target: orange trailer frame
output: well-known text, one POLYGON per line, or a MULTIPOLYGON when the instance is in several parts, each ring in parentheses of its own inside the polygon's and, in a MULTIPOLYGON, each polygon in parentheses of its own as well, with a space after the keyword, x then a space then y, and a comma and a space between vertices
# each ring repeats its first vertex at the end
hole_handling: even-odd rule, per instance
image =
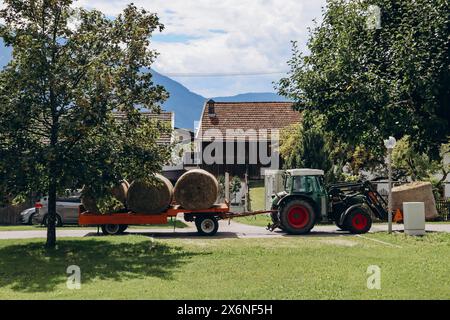
POLYGON ((109 224, 128 225, 157 224, 167 224, 170 217, 176 217, 179 213, 188 214, 200 214, 214 215, 222 218, 226 216, 230 209, 229 205, 226 203, 221 203, 207 209, 197 210, 187 210, 178 205, 171 205, 165 212, 154 214, 146 214, 130 212, 122 213, 95 214, 84 210, 82 206, 79 207, 79 214, 78 221, 79 225, 105 225, 109 224))
POLYGON ((230 212, 230 207, 228 202, 225 203, 217 204, 210 208, 201 210, 187 210, 176 204, 171 205, 167 210, 161 213, 153 214, 147 214, 131 212, 99 214, 97 214, 86 211, 82 205, 79 206, 79 214, 78 221, 79 225, 94 225, 102 228, 103 234, 120 234, 130 225, 145 225, 168 224, 168 218, 174 218, 180 213, 184 214, 185 221, 195 221, 198 232, 202 235, 212 236, 217 232, 219 225, 218 220, 235 218, 273 212, 277 210, 269 210, 248 212, 236 213, 230 212))

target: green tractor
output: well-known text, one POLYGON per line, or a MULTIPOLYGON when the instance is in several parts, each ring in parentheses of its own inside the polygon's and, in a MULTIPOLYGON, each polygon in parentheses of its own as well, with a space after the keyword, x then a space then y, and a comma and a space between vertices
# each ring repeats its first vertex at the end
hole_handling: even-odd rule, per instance
POLYGON ((291 234, 307 234, 318 222, 334 222, 340 229, 351 233, 360 234, 368 232, 371 228, 373 217, 383 220, 387 219, 386 202, 370 182, 340 183, 325 187, 323 170, 313 169, 293 169, 285 171, 284 184, 284 191, 273 195, 272 210, 277 210, 271 214, 273 223, 267 227, 273 231, 277 227, 291 234))

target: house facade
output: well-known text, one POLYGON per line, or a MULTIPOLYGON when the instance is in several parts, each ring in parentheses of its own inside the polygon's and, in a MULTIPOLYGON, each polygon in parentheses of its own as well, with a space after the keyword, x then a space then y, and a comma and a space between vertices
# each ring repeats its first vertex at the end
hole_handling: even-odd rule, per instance
POLYGON ((196 150, 195 165, 208 171, 217 176, 223 175, 227 171, 230 175, 242 177, 247 174, 249 179, 261 179, 266 169, 279 169, 281 165, 281 160, 278 152, 278 148, 280 131, 292 124, 299 123, 301 119, 300 112, 292 110, 292 102, 217 102, 210 100, 205 103, 199 124, 195 134, 195 144, 196 150))

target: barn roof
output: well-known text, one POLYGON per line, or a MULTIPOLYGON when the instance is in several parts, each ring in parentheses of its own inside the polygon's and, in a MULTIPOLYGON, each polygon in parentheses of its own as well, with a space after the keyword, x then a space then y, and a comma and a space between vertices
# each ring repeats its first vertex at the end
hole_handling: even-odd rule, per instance
MULTIPOLYGON (((202 114, 199 127, 197 131, 197 138, 201 140, 211 141, 218 129, 225 137, 227 130, 236 130, 234 135, 238 138, 243 136, 247 139, 253 139, 257 137, 264 139, 262 129, 266 129, 269 136, 273 130, 280 130, 292 124, 299 123, 301 119, 300 113, 292 109, 293 102, 216 102, 209 100, 214 103, 205 103, 202 114)), ((228 137, 223 140, 231 140, 228 137)))
MULTIPOLYGON (((171 130, 175 129, 174 128, 174 114, 175 113, 171 112, 162 111, 158 113, 145 111, 141 111, 140 113, 144 116, 156 121, 159 121, 168 125, 171 130)), ((169 133, 165 133, 160 136, 157 141, 157 143, 164 144, 168 144, 172 142, 172 134, 170 131, 169 133)), ((115 111, 114 116, 119 119, 125 117, 125 113, 120 112, 116 112, 115 111)))

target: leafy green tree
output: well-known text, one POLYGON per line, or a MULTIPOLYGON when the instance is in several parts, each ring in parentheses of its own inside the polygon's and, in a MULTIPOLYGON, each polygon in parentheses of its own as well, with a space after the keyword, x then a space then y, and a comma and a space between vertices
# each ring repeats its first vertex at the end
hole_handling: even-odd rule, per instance
POLYGON ((283 160, 283 164, 285 168, 311 168, 324 170, 328 177, 333 171, 333 164, 331 160, 330 146, 326 134, 321 128, 320 122, 313 117, 304 116, 301 124, 292 125, 282 130, 280 138, 280 154, 283 160))
POLYGON ((323 15, 323 21, 312 30, 308 44, 309 54, 304 55, 294 42, 293 56, 289 62, 291 69, 289 76, 279 82, 279 92, 295 101, 297 110, 315 111, 324 116, 324 130, 331 133, 345 143, 355 146, 363 146, 379 159, 385 152, 382 139, 392 135, 398 138, 409 134, 416 142, 413 147, 418 151, 427 153, 432 159, 438 159, 441 144, 446 141, 449 134, 450 99, 449 34, 450 27, 449 6, 448 0, 359 0, 329 0, 323 15), (381 13, 381 28, 371 28, 367 26, 369 5, 379 6, 381 13))
MULTIPOLYGON (((444 184, 450 171, 450 162, 432 160, 427 154, 418 152, 413 147, 413 142, 410 136, 405 136, 398 141, 392 153, 392 167, 394 171, 395 179, 407 181, 428 181, 432 183, 434 192, 437 199, 444 196, 444 184)), ((442 160, 450 156, 450 142, 442 145, 440 152, 442 160)))
POLYGON ((361 169, 372 169, 378 165, 382 160, 376 157, 368 150, 362 146, 355 147, 341 141, 331 133, 323 130, 323 117, 313 112, 308 111, 303 113, 303 120, 301 124, 296 124, 288 127, 282 130, 280 138, 280 154, 283 160, 283 164, 285 168, 313 168, 325 170, 326 181, 331 182, 335 182, 347 179, 344 172, 344 167, 349 170, 351 175, 358 177, 361 169))
POLYGON ((233 176, 233 177, 230 182, 230 193, 233 194, 233 198, 235 201, 236 202, 237 193, 241 190, 242 186, 241 179, 237 176, 233 176))
MULTIPOLYGON (((413 146, 414 144, 410 136, 405 136, 397 142, 392 154, 393 167, 396 179, 418 181, 423 180, 430 181, 438 192, 442 194, 444 190, 444 183, 450 171, 450 164, 443 161, 438 161, 430 159, 430 157, 424 153, 417 152, 413 146)), ((450 155, 449 146, 450 144, 444 144, 441 148, 441 158, 444 158, 450 155)))
POLYGON ((86 185, 97 195, 102 195, 121 179, 151 179, 150 174, 159 170, 169 156, 169 148, 156 144, 158 137, 168 129, 164 125, 152 121, 138 111, 143 108, 156 112, 160 111, 159 104, 168 96, 163 88, 153 84, 149 69, 157 54, 149 48, 152 33, 163 28, 156 15, 129 5, 114 19, 109 19, 99 11, 74 8, 71 0, 38 0, 32 1, 4 0, 5 7, 0 12, 0 36, 13 50, 12 60, 0 73, 0 188, 13 196, 31 191, 49 195, 47 245, 50 249, 56 245, 55 226, 57 193, 67 188, 74 189, 86 185))
POLYGON ((412 146, 411 139, 408 135, 398 141, 392 153, 393 168, 396 172, 397 178, 403 179, 410 178, 412 181, 423 180, 427 178, 438 171, 439 167, 439 162, 433 161, 425 154, 416 152, 412 146))
POLYGON ((297 124, 293 124, 281 130, 280 135, 280 144, 279 149, 280 155, 283 161, 283 166, 286 168, 295 168, 302 164, 301 156, 302 150, 302 146, 301 142, 302 138, 302 127, 301 122, 297 124))

